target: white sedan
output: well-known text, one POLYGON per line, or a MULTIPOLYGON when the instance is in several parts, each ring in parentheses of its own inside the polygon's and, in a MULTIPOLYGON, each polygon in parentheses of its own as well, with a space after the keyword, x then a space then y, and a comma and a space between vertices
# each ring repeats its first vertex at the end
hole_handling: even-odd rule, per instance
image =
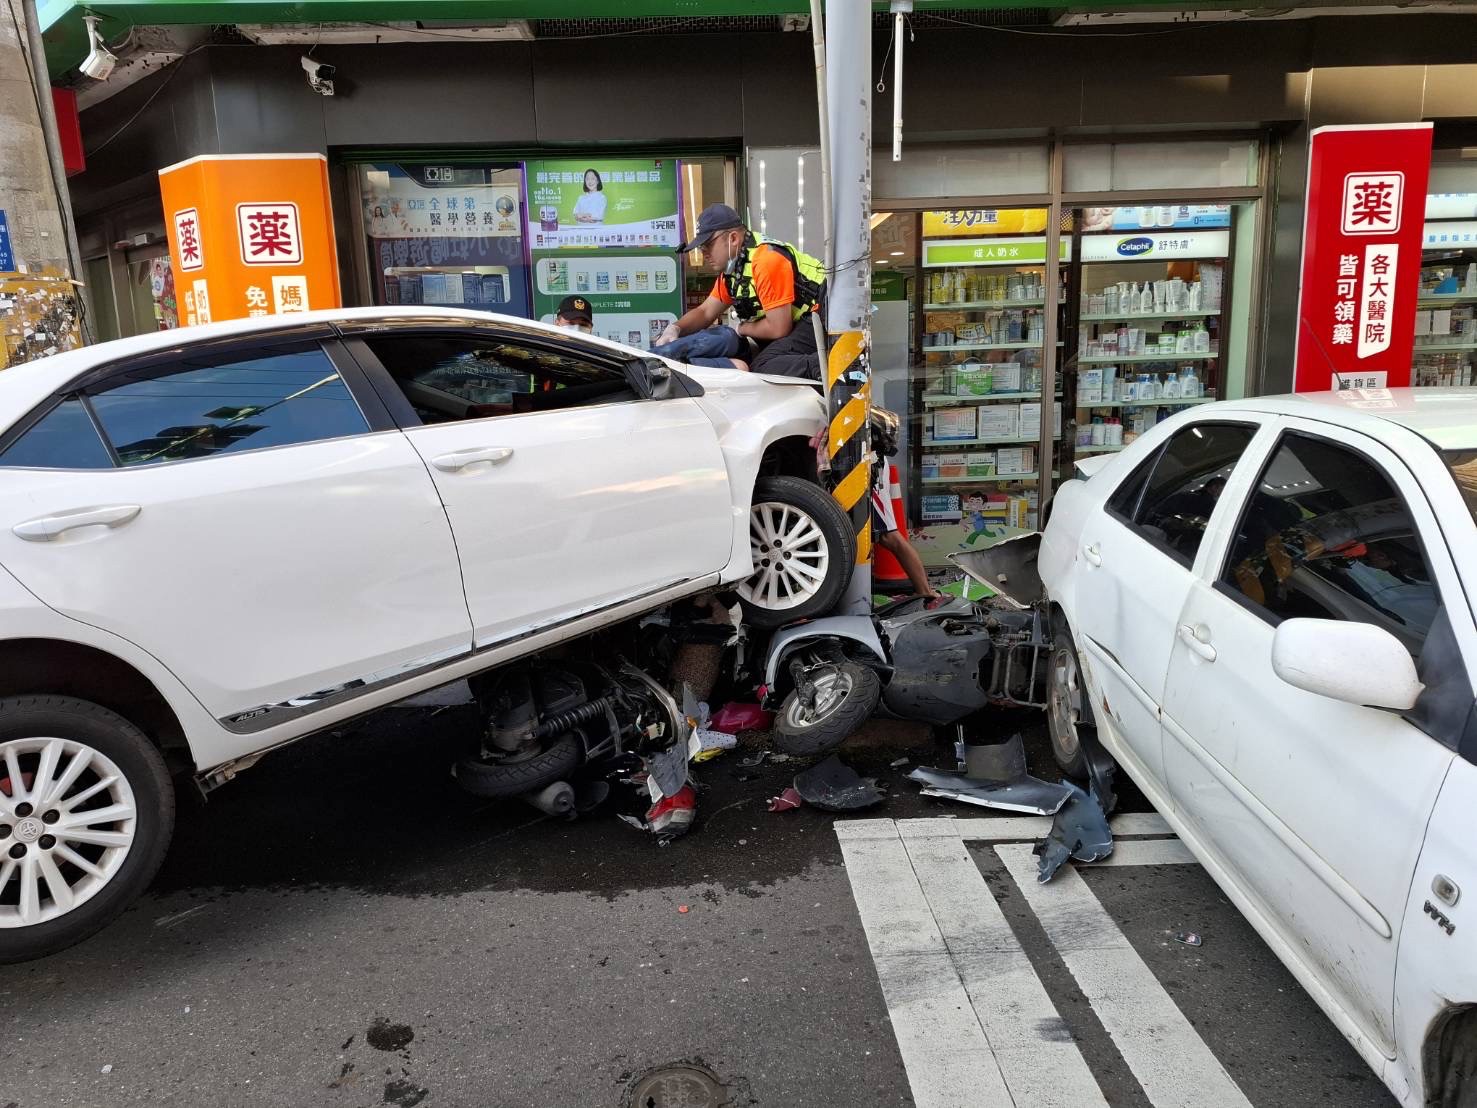
POLYGON ((1205 405, 1168 420, 1055 495, 1038 565, 1056 627, 1048 700, 1053 745, 1063 767, 1081 771, 1083 735, 1090 730, 1173 826, 1233 901, 1404 1105, 1477 1103, 1477 719, 1473 695, 1477 680, 1477 390, 1426 389, 1271 398, 1205 405))
MULTIPOLYGON (((847 586, 857 543, 846 513, 817 485, 813 439, 825 425, 824 401, 808 382, 675 366, 626 347, 521 320, 440 308, 346 309, 217 324, 92 346, 0 373, 0 962, 38 956, 80 940, 125 907, 158 870, 174 824, 172 769, 212 788, 275 747, 425 690, 484 672, 696 593, 731 586, 753 625, 770 626, 827 612, 847 586)), ((566 711, 548 731, 513 727, 479 770, 486 795, 538 788, 566 773, 580 748, 566 711)))

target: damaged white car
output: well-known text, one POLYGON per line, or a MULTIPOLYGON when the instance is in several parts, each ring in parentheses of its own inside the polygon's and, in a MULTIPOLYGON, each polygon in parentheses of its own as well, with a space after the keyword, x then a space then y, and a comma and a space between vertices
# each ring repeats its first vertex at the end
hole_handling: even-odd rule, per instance
POLYGON ((1045 608, 1055 631, 1048 685, 1050 731, 1058 761, 1079 776, 1094 739, 1127 771, 1287 966, 1405 1106, 1477 1104, 1477 709, 1477 622, 1477 390, 1420 389, 1260 399, 1207 405, 1167 421, 1056 494, 1044 535, 957 559, 1020 601, 1045 608))
MULTIPOLYGON (((824 403, 813 384, 676 366, 625 347, 521 320, 446 309, 392 308, 329 311, 218 324, 108 343, 7 370, 0 381, 0 962, 38 956, 78 941, 122 910, 156 873, 173 829, 173 770, 211 788, 275 747, 458 678, 477 675, 701 592, 731 588, 747 622, 765 628, 829 611, 846 588, 857 546, 848 518, 817 483, 813 438, 824 425, 824 403)), ((482 688, 495 718, 490 745, 469 772, 486 794, 518 793, 559 777, 589 746, 680 730, 671 697, 647 677, 612 666, 582 673, 530 673, 482 688), (598 718, 604 731, 590 739, 579 728, 598 718)))

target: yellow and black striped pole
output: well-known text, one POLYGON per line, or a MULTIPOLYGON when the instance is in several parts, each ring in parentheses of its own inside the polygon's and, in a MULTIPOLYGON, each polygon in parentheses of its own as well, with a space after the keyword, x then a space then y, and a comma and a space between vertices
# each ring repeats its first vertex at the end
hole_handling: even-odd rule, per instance
POLYGON ((830 335, 826 374, 826 389, 829 425, 828 447, 833 481, 832 495, 851 518, 857 537, 856 572, 864 577, 862 597, 870 599, 871 530, 868 497, 872 482, 868 422, 871 388, 866 330, 849 330, 830 335))
POLYGON ((850 516, 857 536, 857 560, 850 586, 839 609, 851 615, 871 613, 871 536, 869 506, 872 461, 869 431, 871 384, 869 357, 871 297, 871 109, 872 5, 850 0, 826 4, 824 35, 824 125, 829 140, 824 146, 830 199, 826 317, 828 345, 825 376, 833 495, 850 516))

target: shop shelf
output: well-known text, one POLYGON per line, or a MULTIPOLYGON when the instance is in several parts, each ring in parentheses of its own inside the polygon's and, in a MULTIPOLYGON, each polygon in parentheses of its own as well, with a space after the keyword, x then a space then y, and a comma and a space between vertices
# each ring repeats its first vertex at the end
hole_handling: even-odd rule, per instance
POLYGON ((1153 399, 1090 403, 1080 403, 1076 406, 1080 409, 1151 407, 1168 407, 1189 406, 1215 402, 1217 398, 1204 396, 1195 398, 1163 399, 1153 399))
POLYGON ((1464 352, 1477 351, 1477 342, 1455 343, 1418 343, 1414 343, 1414 349, 1417 354, 1426 354, 1448 352, 1464 352))
POLYGON ((1024 300, 986 300, 949 303, 924 303, 924 311, 939 312, 978 310, 999 310, 1019 308, 1040 308, 1045 306, 1045 299, 1028 299, 1024 300))
MULTIPOLYGON (((965 396, 954 396, 946 394, 925 394, 923 398, 925 406, 956 406, 961 404, 991 402, 1001 400, 1023 400, 1039 399, 1041 395, 1040 389, 1035 391, 994 393, 987 395, 965 396)), ((1061 399, 1061 394, 1057 393, 1053 399, 1061 399)))
POLYGON ((1142 314, 1137 313, 1112 315, 1108 314, 1079 315, 1079 322, 1118 322, 1131 324, 1137 321, 1162 321, 1171 320, 1217 318, 1222 315, 1222 311, 1218 309, 1211 311, 1188 311, 1142 314))
MULTIPOLYGON (((992 484, 1020 482, 1040 479, 1039 472, 1016 474, 998 474, 992 477, 979 478, 975 477, 956 478, 946 477, 922 478, 922 484, 992 484)), ((1059 475, 1055 472, 1053 476, 1059 475)))
POLYGON ((984 438, 947 440, 936 440, 925 439, 922 443, 922 449, 951 449, 957 447, 968 446, 1008 445, 1031 444, 1039 442, 1039 436, 1024 437, 984 438))
POLYGON ((1464 292, 1452 294, 1440 294, 1430 293, 1420 296, 1417 301, 1418 307, 1437 307, 1464 304, 1477 304, 1477 293, 1464 292))
POLYGON ((1041 342, 1017 342, 1013 343, 957 343, 946 346, 923 347, 923 353, 928 354, 941 354, 959 351, 1013 351, 1039 349, 1045 344, 1041 342))
POLYGON ((1078 356, 1077 361, 1079 365, 1114 364, 1138 364, 1162 362, 1201 361, 1215 360, 1221 356, 1216 352, 1209 353, 1178 353, 1147 355, 1115 356, 1078 356))

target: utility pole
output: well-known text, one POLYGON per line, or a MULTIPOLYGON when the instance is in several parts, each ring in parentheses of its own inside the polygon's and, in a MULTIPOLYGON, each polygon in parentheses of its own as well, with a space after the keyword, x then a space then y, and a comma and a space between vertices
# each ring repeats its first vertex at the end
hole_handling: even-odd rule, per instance
POLYGON ((73 347, 81 340, 82 304, 76 249, 64 171, 57 146, 54 112, 33 0, 17 3, 7 0, 0 16, 0 72, 19 79, 0 82, 0 146, 6 153, 0 160, 0 221, 5 227, 0 233, 0 368, 73 347))
POLYGON ((830 256, 826 317, 829 349, 825 377, 834 497, 849 514, 857 533, 857 565, 841 609, 850 615, 871 613, 871 535, 868 497, 871 489, 871 455, 868 426, 871 386, 870 364, 871 248, 870 220, 872 7, 867 0, 830 0, 826 6, 825 41, 826 102, 831 201, 830 256))

